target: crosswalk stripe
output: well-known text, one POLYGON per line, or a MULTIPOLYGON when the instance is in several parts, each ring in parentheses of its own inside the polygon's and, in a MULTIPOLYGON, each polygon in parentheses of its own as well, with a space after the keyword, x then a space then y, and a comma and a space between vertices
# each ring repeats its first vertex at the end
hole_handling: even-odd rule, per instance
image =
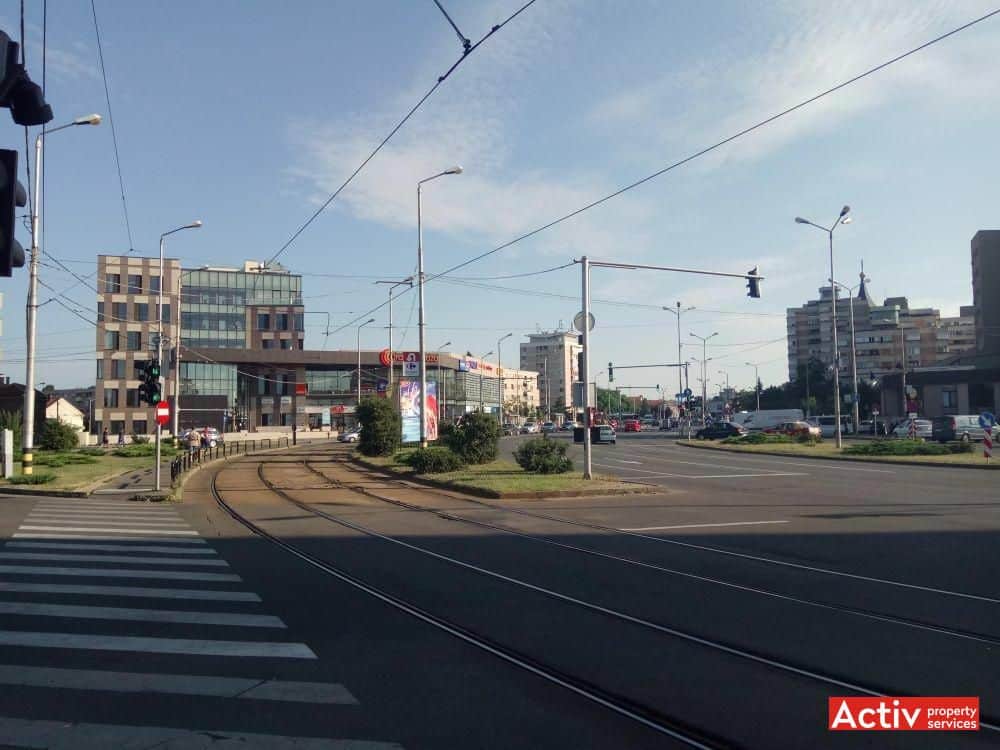
POLYGON ((235 601, 260 603, 261 599, 256 593, 244 591, 193 589, 161 588, 103 585, 58 584, 26 582, 0 581, 0 592, 14 592, 60 594, 87 596, 103 596, 215 601, 235 601))
POLYGON ((142 525, 161 527, 190 527, 188 523, 181 519, 174 519, 124 518, 117 516, 110 518, 104 518, 89 516, 67 517, 60 515, 45 515, 33 513, 27 516, 24 523, 61 523, 85 525, 108 525, 112 526, 141 524, 142 525))
POLYGON ((136 557, 124 555, 80 554, 70 554, 31 552, 0 552, 0 560, 55 561, 108 562, 118 562, 153 565, 207 566, 220 567, 229 567, 227 561, 220 559, 200 559, 152 557, 136 557))
POLYGON ((88 517, 98 518, 111 517, 129 518, 170 519, 182 520, 180 515, 172 511, 162 512, 107 510, 94 511, 90 510, 65 510, 41 508, 36 508, 31 511, 31 515, 41 515, 58 516, 67 518, 88 517))
POLYGON ((299 737, 221 730, 215 728, 185 729, 170 727, 137 726, 85 723, 0 717, 0 741, 19 747, 52 750, 105 750, 110 747, 123 748, 181 747, 202 748, 212 745, 280 750, 404 750, 399 743, 368 740, 299 737))
POLYGON ((34 507, 52 510, 79 511, 85 512, 92 511, 111 511, 134 512, 169 513, 176 512, 178 508, 171 506, 138 505, 134 503, 116 503, 112 502, 94 503, 79 503, 51 502, 39 501, 34 507))
POLYGON ((152 537, 132 536, 111 536, 82 533, 27 533, 15 532, 11 537, 15 539, 34 540, 76 540, 106 542, 138 542, 162 544, 193 545, 203 545, 207 544, 203 538, 186 538, 168 539, 152 537))
POLYGON ((5 543, 5 548, 48 549, 55 550, 86 550, 112 552, 137 552, 194 555, 215 555, 216 551, 208 547, 202 548, 192 548, 142 545, 105 544, 60 542, 9 541, 5 543))
POLYGON ((144 570, 89 568, 75 568, 40 566, 0 565, 0 573, 24 575, 98 577, 137 578, 148 578, 170 580, 186 580, 232 582, 239 582, 243 580, 237 575, 231 574, 177 571, 144 570))
POLYGON ((27 602, 0 602, 0 614, 34 616, 153 622, 184 623, 246 627, 275 628, 286 628, 281 618, 268 615, 216 612, 175 611, 169 610, 48 604, 27 602))
POLYGON ((317 659, 314 652, 303 643, 164 638, 151 637, 0 630, 0 645, 46 648, 76 649, 213 656, 268 658, 317 659))
POLYGON ((0 684, 91 691, 159 693, 325 704, 358 705, 356 698, 341 684, 271 680, 235 677, 142 673, 26 666, 22 665, 0 665, 0 684))
POLYGON ((65 526, 57 525, 23 525, 19 527, 19 531, 46 531, 79 532, 124 533, 138 534, 175 535, 192 536, 198 533, 193 530, 176 530, 152 528, 110 528, 106 527, 98 528, 65 526))

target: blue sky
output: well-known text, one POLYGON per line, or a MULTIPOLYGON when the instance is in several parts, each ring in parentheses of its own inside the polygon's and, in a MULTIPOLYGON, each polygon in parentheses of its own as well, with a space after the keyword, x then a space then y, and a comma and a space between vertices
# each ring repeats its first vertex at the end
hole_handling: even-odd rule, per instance
MULTIPOLYGON (((786 379, 785 309, 810 299, 829 276, 824 235, 793 223, 796 214, 827 224, 849 202, 855 222, 837 231, 837 276, 854 283, 862 257, 876 296, 907 295, 913 304, 952 314, 971 301, 969 239, 980 228, 996 228, 1000 71, 995 64, 999 16, 540 235, 428 285, 428 345, 484 354, 508 331, 504 362, 514 366, 519 336, 571 322, 580 302, 530 292, 579 296, 579 268, 519 279, 495 278, 551 268, 579 256, 740 272, 759 264, 765 277, 762 300, 748 300, 743 282, 658 273, 595 271, 593 290, 597 318, 591 367, 675 360, 676 338, 673 316, 641 305, 694 305, 681 334, 717 332, 709 381, 750 386, 754 360, 766 384, 786 379)), ((802 2, 684 4, 541 0, 474 52, 318 220, 285 252, 280 261, 304 275, 308 310, 330 311, 335 324, 346 323, 385 300, 373 279, 409 276, 416 264, 415 182, 457 162, 466 173, 427 185, 424 208, 427 267, 430 274, 477 255, 992 9, 987 2, 802 2)), ((460 54, 459 41, 431 1, 257 3, 248 1, 155 3, 97 0, 135 250, 152 256, 160 233, 200 217, 205 227, 170 238, 168 254, 191 266, 267 259, 274 253, 460 54)), ((56 133, 47 144, 44 253, 60 258, 84 277, 95 271, 97 254, 128 250, 109 126, 56 133)), ((48 7, 47 97, 60 124, 87 112, 107 113, 89 3, 53 0, 48 7)), ((39 381, 68 387, 93 383, 93 328, 52 302, 40 308, 39 381)), ((1 371, 23 382, 25 268, 0 284, 4 297, 1 371)), ((521 4, 518 0, 445 3, 465 35, 477 39, 521 4)), ((41 2, 27 2, 27 59, 33 79, 41 80, 41 2)), ((414 294, 395 304, 396 348, 416 348, 414 294)), ((93 311, 94 289, 46 265, 41 278, 93 311)), ((677 382, 669 372, 622 373, 615 379, 626 386, 677 382)), ((23 150, 24 131, 0 114, 0 143, 23 150)), ((18 2, 0 1, 0 28, 18 38, 18 2)), ((323 347, 321 316, 308 316, 307 347, 323 347)), ((355 330, 330 335, 327 348, 354 348, 355 330)), ((382 347, 386 334, 373 325, 363 331, 363 346, 382 347)))

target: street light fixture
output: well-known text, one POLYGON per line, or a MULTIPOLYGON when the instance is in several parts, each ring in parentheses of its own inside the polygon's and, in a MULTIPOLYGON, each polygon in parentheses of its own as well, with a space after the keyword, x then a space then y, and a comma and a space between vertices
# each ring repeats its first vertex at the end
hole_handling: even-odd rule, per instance
POLYGON ((756 396, 756 410, 760 412, 760 383, 758 371, 759 365, 761 363, 756 363, 746 362, 745 364, 754 368, 755 374, 755 384, 754 384, 756 396))
POLYGON ((446 408, 446 386, 445 382, 442 378, 442 371, 441 367, 442 351, 447 347, 453 345, 450 340, 436 348, 437 356, 437 363, 438 383, 440 387, 440 392, 438 400, 438 419, 439 423, 444 419, 446 408))
MULTIPOLYGON (((837 326, 837 285, 831 282, 831 307, 832 329, 834 389, 834 411, 836 447, 842 448, 842 427, 840 419, 839 349, 837 326)), ((833 244, 833 235, 837 225, 846 224, 852 222, 848 215, 851 207, 844 205, 836 221, 828 228, 801 217, 794 218, 796 223, 808 225, 827 233, 829 239, 830 279, 835 279, 833 244)))
POLYGON ((831 284, 847 291, 849 295, 850 325, 852 374, 852 413, 855 435, 860 433, 860 413, 858 393, 855 328, 853 307, 854 289, 860 288, 868 279, 862 271, 860 284, 851 287, 829 278, 831 284))
POLYGON ((420 379, 419 413, 420 421, 420 447, 427 447, 426 426, 426 391, 427 385, 425 335, 425 301, 424 288, 425 284, 424 259, 422 237, 422 213, 421 204, 422 184, 446 175, 460 175, 463 171, 461 166, 456 165, 430 177, 418 181, 417 186, 418 251, 418 271, 417 275, 418 293, 418 309, 419 357, 420 379))
POLYGON ((675 315, 677 328, 677 343, 678 383, 678 393, 684 392, 682 366, 681 316, 682 314, 696 309, 693 305, 682 309, 680 300, 676 304, 676 308, 672 308, 668 306, 663 306, 662 309, 675 315))
POLYGON ((412 290, 413 282, 413 275, 399 281, 389 280, 379 280, 374 283, 389 285, 388 300, 388 352, 389 356, 388 375, 388 383, 391 390, 393 380, 394 362, 392 344, 392 309, 393 291, 397 286, 408 285, 412 290))
POLYGON ((482 364, 485 359, 494 353, 492 350, 477 358, 478 360, 478 368, 480 376, 479 381, 480 411, 480 412, 484 412, 483 389, 483 369, 482 364))
POLYGON ((22 473, 30 476, 33 472, 33 455, 34 421, 35 350, 37 326, 37 293, 39 261, 41 257, 40 242, 40 210, 42 195, 43 139, 57 131, 79 125, 99 125, 102 118, 97 113, 76 118, 72 122, 40 132, 35 140, 35 178, 30 227, 31 235, 31 256, 29 264, 29 286, 26 304, 26 361, 24 403, 23 409, 24 417, 22 440, 22 473))
POLYGON ((374 318, 371 318, 357 326, 357 405, 360 406, 361 400, 361 379, 362 375, 361 364, 361 329, 366 326, 376 321, 374 318))
POLYGON ((719 335, 717 331, 705 337, 700 336, 692 332, 688 332, 691 336, 701 341, 703 345, 703 356, 701 362, 702 378, 701 376, 702 386, 702 427, 706 426, 707 406, 707 376, 706 365, 709 360, 707 356, 707 341, 719 335))

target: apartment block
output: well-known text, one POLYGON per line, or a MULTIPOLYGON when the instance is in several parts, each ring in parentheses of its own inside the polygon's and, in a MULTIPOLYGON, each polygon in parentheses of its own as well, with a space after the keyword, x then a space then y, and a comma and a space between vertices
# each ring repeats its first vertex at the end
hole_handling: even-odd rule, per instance
POLYGON ((556 331, 528 334, 528 342, 520 343, 520 369, 537 372, 539 376, 539 395, 541 408, 548 413, 570 411, 579 405, 574 403, 572 384, 579 379, 577 355, 582 351, 582 347, 578 342, 578 334, 571 331, 556 331))

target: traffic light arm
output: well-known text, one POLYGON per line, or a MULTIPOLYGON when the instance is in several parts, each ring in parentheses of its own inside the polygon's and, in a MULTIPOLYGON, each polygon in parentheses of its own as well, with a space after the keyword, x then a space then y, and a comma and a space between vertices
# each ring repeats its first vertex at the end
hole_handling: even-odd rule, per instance
POLYGON ((765 277, 756 274, 756 268, 753 272, 737 273, 723 272, 675 267, 668 267, 637 264, 631 264, 607 262, 589 260, 589 266, 594 267, 615 268, 627 270, 654 270, 733 278, 737 278, 749 280, 752 277, 762 281, 765 277))

